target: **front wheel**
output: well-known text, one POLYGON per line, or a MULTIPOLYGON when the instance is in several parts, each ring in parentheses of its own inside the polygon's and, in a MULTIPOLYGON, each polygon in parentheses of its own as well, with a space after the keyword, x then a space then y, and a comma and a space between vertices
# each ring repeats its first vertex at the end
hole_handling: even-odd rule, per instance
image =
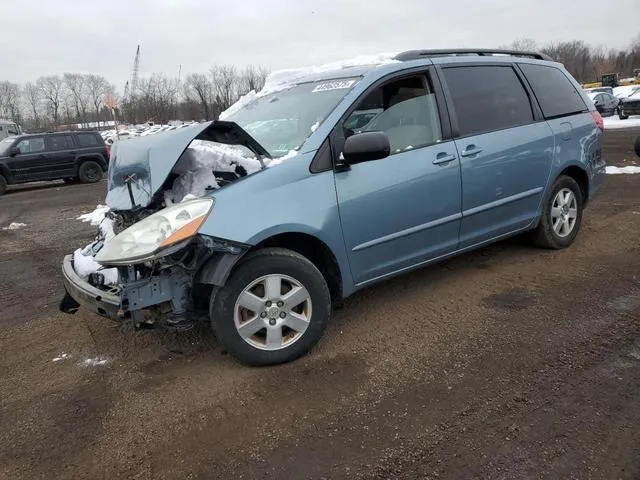
POLYGON ((580 230, 583 208, 583 197, 580 187, 572 177, 562 175, 558 178, 554 184, 543 208, 540 222, 534 233, 534 242, 541 247, 555 249, 561 249, 566 248, 572 244, 580 230))
POLYGON ((2 195, 6 192, 7 188, 7 181, 4 176, 0 175, 0 195, 2 195))
POLYGON ((241 362, 250 365, 272 365, 292 361, 307 353, 319 340, 329 320, 331 311, 331 300, 328 286, 320 271, 306 258, 292 251, 279 248, 270 248, 257 251, 241 261, 240 265, 231 274, 225 286, 212 293, 210 308, 212 328, 223 348, 241 362))

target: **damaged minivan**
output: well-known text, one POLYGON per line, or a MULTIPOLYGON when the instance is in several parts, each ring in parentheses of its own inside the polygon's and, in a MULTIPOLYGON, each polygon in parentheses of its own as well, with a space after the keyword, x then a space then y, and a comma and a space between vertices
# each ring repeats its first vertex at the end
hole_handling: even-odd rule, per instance
POLYGON ((246 95, 215 121, 114 143, 109 168, 106 204, 93 218, 100 231, 92 243, 63 258, 63 276, 66 293, 59 308, 73 314, 81 307, 136 328, 184 330, 201 320, 208 321, 223 348, 245 364, 266 365, 292 361, 309 351, 319 341, 334 308, 357 290, 400 274, 528 230, 537 245, 557 249, 569 247, 578 234, 584 209, 604 179, 605 163, 602 157, 602 119, 564 67, 537 53, 476 50, 423 50, 404 53, 271 76, 263 90, 246 95))

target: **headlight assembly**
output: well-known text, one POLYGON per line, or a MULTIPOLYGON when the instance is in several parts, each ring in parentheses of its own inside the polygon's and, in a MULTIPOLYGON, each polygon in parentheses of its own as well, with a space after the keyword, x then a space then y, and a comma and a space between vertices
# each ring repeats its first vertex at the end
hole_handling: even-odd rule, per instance
POLYGON ((180 203, 156 212, 126 229, 107 242, 95 256, 95 260, 102 265, 126 265, 137 263, 164 256, 175 251, 177 246, 195 235, 213 207, 215 199, 209 198, 200 198, 180 203))

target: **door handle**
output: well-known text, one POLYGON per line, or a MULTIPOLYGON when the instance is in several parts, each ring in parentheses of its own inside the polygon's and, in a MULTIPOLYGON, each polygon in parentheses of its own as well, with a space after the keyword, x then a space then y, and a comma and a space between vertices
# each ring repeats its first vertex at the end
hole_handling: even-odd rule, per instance
POLYGON ((467 157, 475 155, 483 151, 479 148, 478 147, 472 144, 470 144, 462 151, 460 155, 464 157, 467 157))
POLYGON ((444 152, 440 152, 442 153, 437 154, 436 159, 431 162, 435 165, 447 164, 456 159, 455 155, 448 154, 444 152))

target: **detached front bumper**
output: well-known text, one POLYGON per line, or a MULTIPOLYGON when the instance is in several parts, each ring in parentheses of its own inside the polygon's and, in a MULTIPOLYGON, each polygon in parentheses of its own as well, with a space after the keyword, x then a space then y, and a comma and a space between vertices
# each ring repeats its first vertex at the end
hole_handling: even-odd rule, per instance
POLYGON ((66 294, 60 305, 61 310, 67 313, 75 313, 79 305, 101 316, 115 320, 122 319, 117 313, 121 312, 121 299, 120 295, 108 292, 98 289, 81 278, 75 271, 73 265, 73 255, 65 255, 62 266, 63 280, 66 294))

